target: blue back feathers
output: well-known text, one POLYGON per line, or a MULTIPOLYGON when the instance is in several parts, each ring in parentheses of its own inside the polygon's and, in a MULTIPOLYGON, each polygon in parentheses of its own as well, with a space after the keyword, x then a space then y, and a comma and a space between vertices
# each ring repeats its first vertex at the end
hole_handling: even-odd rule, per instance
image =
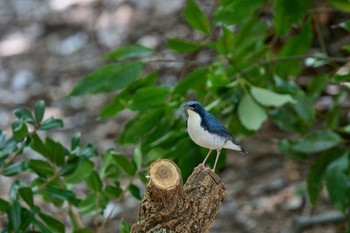
MULTIPOLYGON (((198 113, 201 117, 201 125, 203 128, 211 133, 214 133, 223 137, 232 139, 233 140, 232 136, 220 121, 218 120, 211 114, 206 111, 201 103, 197 101, 190 101, 186 103, 186 106, 188 106, 192 107, 194 111, 198 113)), ((187 123, 186 121, 186 125, 187 127, 187 123)))

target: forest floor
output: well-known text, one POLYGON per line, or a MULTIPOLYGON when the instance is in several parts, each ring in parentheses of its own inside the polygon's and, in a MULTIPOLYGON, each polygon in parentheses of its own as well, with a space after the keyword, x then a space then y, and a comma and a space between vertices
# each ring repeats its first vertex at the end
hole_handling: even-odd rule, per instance
MULTIPOLYGON (((102 56, 121 45, 135 42, 154 48, 160 48, 165 46, 167 36, 187 37, 191 33, 183 21, 181 11, 183 0, 84 0, 22 0, 18 1, 4 0, 0 2, 0 128, 9 131, 11 122, 14 118, 12 114, 13 109, 22 106, 32 107, 35 101, 45 98, 47 107, 47 115, 53 115, 64 119, 65 128, 56 132, 51 136, 67 145, 67 137, 78 131, 82 133, 84 141, 96 143, 101 151, 115 146, 114 139, 130 115, 126 112, 113 119, 101 121, 97 120, 99 108, 112 96, 103 95, 69 98, 65 97, 77 81, 100 65, 102 56)), ((316 208, 311 208, 306 196, 305 178, 310 164, 292 161, 279 153, 275 146, 276 139, 287 136, 267 122, 257 134, 244 140, 243 145, 249 152, 248 156, 228 151, 227 165, 218 173, 227 186, 227 195, 217 219, 211 229, 210 233, 253 233, 286 232, 295 217, 313 215, 329 215, 337 212, 328 201, 327 194, 323 193, 316 208)), ((122 217, 131 223, 135 220, 139 203, 127 195, 118 205, 122 206, 105 232, 116 232, 118 222, 122 217)), ((172 64, 160 64, 157 68, 163 81, 170 83, 176 81, 181 68, 172 64)), ((345 225, 339 224, 318 225, 303 232, 307 233, 340 233, 345 225)), ((0 177, 0 196, 6 196, 9 179, 0 177)), ((166 53, 161 58, 168 58, 166 53)))

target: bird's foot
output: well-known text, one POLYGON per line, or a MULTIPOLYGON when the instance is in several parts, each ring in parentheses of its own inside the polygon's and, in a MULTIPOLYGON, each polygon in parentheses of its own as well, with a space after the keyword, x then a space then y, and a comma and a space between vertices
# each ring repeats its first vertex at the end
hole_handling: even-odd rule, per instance
POLYGON ((205 170, 209 169, 209 167, 205 167, 205 164, 204 163, 200 163, 196 168, 196 169, 199 168, 205 170))
POLYGON ((199 169, 197 168, 204 170, 205 171, 212 170, 214 173, 214 170, 209 167, 206 167, 204 163, 200 163, 195 169, 199 169))

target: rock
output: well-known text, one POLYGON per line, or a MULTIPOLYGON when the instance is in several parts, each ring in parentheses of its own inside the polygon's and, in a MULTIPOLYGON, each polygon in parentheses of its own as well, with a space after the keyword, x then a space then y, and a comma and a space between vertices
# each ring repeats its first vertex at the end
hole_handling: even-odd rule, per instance
POLYGON ((0 69, 0 85, 5 85, 9 80, 9 76, 7 71, 3 69, 0 69))
POLYGON ((159 38, 156 36, 150 35, 146 35, 142 37, 136 42, 139 44, 149 48, 153 48, 153 49, 157 47, 159 44, 159 38))
POLYGON ((105 10, 97 20, 96 27, 97 33, 97 37, 100 43, 105 46, 112 49, 120 45, 127 35, 127 32, 133 21, 133 17, 134 9, 129 5, 125 4, 119 7, 115 11, 105 10))
POLYGON ((32 38, 29 36, 19 31, 15 31, 15 32, 9 34, 4 36, 4 37, 0 42, 0 57, 3 56, 11 56, 19 54, 26 52, 31 48, 32 44, 32 38))
POLYGON ((290 211, 297 210, 301 208, 303 203, 303 198, 301 196, 297 195, 293 195, 289 197, 285 203, 284 206, 285 209, 290 211))
POLYGON ((56 51, 58 54, 66 56, 72 54, 76 52, 84 46, 86 45, 88 36, 85 34, 87 33, 79 32, 69 36, 63 40, 57 45, 56 50, 56 51))
POLYGON ((22 90, 29 86, 30 84, 34 79, 34 75, 31 71, 27 70, 20 70, 16 72, 12 79, 11 84, 11 88, 14 90, 22 90))

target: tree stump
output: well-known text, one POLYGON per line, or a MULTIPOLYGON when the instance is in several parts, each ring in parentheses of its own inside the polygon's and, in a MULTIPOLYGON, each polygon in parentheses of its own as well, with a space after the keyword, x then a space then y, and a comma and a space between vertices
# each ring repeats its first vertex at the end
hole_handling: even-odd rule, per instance
POLYGON ((224 199, 226 191, 226 187, 219 177, 215 173, 209 169, 195 168, 183 187, 181 172, 175 163, 169 160, 158 160, 151 164, 149 171, 149 181, 139 209, 137 221, 132 227, 131 232, 134 233, 156 232, 161 233, 203 233, 207 232, 213 222, 224 199))

